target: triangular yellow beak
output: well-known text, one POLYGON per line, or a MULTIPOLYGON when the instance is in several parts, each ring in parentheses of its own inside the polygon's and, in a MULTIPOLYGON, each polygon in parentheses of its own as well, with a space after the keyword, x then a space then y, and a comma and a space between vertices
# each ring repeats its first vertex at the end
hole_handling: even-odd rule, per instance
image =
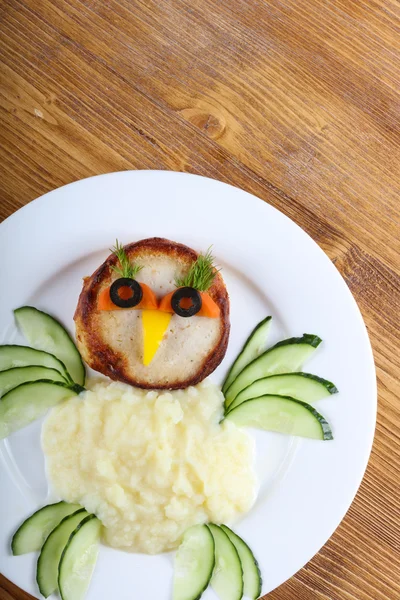
POLYGON ((171 320, 172 314, 158 310, 150 310, 144 309, 142 311, 143 333, 143 363, 145 366, 149 365, 158 349, 171 320))

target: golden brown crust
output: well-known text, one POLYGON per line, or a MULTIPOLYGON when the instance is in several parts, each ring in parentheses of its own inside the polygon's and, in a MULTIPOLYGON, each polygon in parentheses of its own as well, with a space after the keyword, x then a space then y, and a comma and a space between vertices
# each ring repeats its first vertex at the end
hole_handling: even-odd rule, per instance
MULTIPOLYGON (((117 263, 117 258, 112 254, 106 260, 90 277, 85 278, 83 288, 79 298, 74 318, 76 326, 77 342, 83 358, 90 367, 114 380, 118 380, 134 386, 149 389, 181 389, 198 383, 215 370, 225 356, 230 332, 229 311, 229 297, 221 275, 218 272, 212 285, 208 292, 219 307, 221 312, 221 325, 219 339, 198 370, 192 377, 166 384, 155 385, 139 379, 127 368, 127 361, 123 354, 117 352, 104 343, 101 334, 101 330, 96 322, 98 293, 103 287, 111 282, 113 272, 111 267, 117 263)), ((179 262, 189 266, 198 256, 196 252, 185 245, 162 238, 155 237, 142 240, 125 246, 125 251, 131 259, 142 252, 172 256, 179 262)))

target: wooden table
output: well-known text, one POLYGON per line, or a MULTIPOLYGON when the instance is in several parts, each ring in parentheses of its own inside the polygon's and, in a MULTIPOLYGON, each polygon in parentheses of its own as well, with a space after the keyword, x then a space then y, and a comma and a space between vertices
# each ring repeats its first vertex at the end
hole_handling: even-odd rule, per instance
MULTIPOLYGON (((358 302, 369 330, 376 359, 379 388, 379 410, 375 444, 365 479, 348 515, 325 547, 296 576, 269 595, 272 600, 394 600, 400 597, 400 418, 399 351, 400 281, 399 134, 400 112, 400 4, 395 0, 78 0, 3 0, 0 7, 2 68, 1 101, 1 219, 38 196, 70 181, 101 173, 129 169, 167 169, 197 173, 232 183, 269 202, 302 226, 326 252, 343 275, 358 302)), ((27 599, 27 595, 2 578, 0 582, 0 600, 27 599)))

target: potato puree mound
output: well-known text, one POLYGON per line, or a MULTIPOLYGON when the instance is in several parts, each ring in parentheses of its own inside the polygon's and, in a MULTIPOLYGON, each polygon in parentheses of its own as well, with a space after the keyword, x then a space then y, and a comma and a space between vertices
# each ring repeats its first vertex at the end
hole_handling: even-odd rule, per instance
POLYGON ((43 427, 42 444, 47 460, 48 475, 54 490, 61 498, 69 502, 78 502, 99 517, 104 526, 104 540, 108 545, 129 551, 153 554, 176 548, 185 530, 191 525, 206 522, 226 523, 250 508, 255 497, 256 480, 253 468, 254 441, 247 433, 228 422, 219 423, 222 413, 223 396, 218 387, 206 381, 195 387, 172 392, 143 391, 121 383, 96 382, 90 390, 53 408, 43 427))

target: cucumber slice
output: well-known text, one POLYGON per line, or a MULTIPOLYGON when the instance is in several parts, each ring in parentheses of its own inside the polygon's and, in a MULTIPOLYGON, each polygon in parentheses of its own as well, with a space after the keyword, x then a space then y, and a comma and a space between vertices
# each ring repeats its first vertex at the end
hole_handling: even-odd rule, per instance
POLYGON ((244 584, 243 595, 253 600, 257 600, 261 594, 262 582, 261 574, 256 560, 249 546, 236 534, 228 527, 224 525, 220 525, 221 528, 226 534, 234 545, 239 555, 243 571, 243 580, 244 584))
POLYGON ((8 370, 12 368, 30 366, 40 366, 57 370, 67 382, 72 381, 65 366, 61 361, 51 354, 25 346, 13 345, 2 345, 0 348, 0 371, 8 370))
POLYGON ((13 555, 20 555, 31 552, 40 550, 45 540, 50 533, 61 521, 66 516, 82 508, 77 504, 69 504, 62 501, 57 503, 46 506, 37 511, 22 523, 12 538, 11 547, 13 555))
POLYGON ((184 535, 175 557, 174 569, 173 592, 173 600, 198 600, 209 584, 213 571, 215 563, 215 546, 213 536, 206 525, 195 525, 187 530, 184 535))
POLYGON ((71 535, 77 527, 88 515, 87 511, 82 508, 72 514, 65 517, 53 530, 47 538, 42 548, 38 559, 36 577, 40 593, 46 598, 58 589, 58 567, 62 553, 71 535))
POLYGON ((214 524, 209 524, 208 526, 214 538, 215 546, 215 566, 211 581, 211 585, 221 600, 241 600, 243 593, 243 574, 242 565, 236 548, 227 535, 220 527, 214 524))
POLYGON ((47 409, 54 406, 60 402, 76 395, 80 391, 60 382, 54 382, 43 380, 24 383, 6 393, 0 400, 0 439, 5 438, 13 432, 19 430, 46 413, 47 409))
POLYGON ((232 365, 222 386, 222 391, 224 394, 234 380, 244 367, 260 355, 265 349, 267 339, 271 323, 271 316, 268 316, 256 326, 246 341, 240 353, 232 365))
POLYGON ((325 418, 310 405, 290 397, 286 396, 265 395, 258 398, 245 401, 227 414, 225 418, 230 420, 239 426, 247 426, 292 435, 321 440, 329 440, 333 439, 331 428, 325 418))
POLYGON ((57 370, 45 367, 37 366, 27 366, 25 367, 17 367, 5 370, 0 372, 0 397, 12 389, 23 383, 39 380, 48 380, 61 382, 65 383, 65 379, 57 370))
POLYGON ((70 536, 61 556, 58 572, 58 586, 62 600, 83 600, 86 594, 96 564, 99 548, 101 525, 100 521, 93 515, 87 515, 77 526, 70 536))
POLYGON ((43 350, 55 355, 64 363, 73 381, 79 385, 83 385, 85 381, 85 369, 80 355, 71 337, 62 325, 56 320, 48 314, 30 306, 26 306, 15 310, 14 313, 17 323, 30 344, 39 350, 43 350))
POLYGON ((314 375, 300 372, 301 373, 289 373, 272 376, 257 380, 252 384, 239 393, 229 406, 229 411, 245 401, 251 399, 267 394, 289 396, 307 403, 316 401, 338 392, 334 384, 324 379, 314 375))
POLYGON ((272 375, 299 371, 306 360, 311 356, 322 340, 317 336, 309 334, 305 334, 299 338, 290 338, 280 342, 262 354, 246 366, 237 377, 225 393, 226 400, 225 405, 226 409, 242 390, 257 380, 272 375))

